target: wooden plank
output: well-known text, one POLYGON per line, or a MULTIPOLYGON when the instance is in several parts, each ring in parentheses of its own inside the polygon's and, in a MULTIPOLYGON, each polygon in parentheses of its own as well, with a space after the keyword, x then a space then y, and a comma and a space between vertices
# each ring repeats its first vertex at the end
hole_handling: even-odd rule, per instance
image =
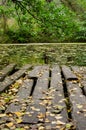
POLYGON ((0 72, 0 82, 4 80, 4 78, 12 72, 16 65, 17 64, 11 64, 7 66, 2 70, 0 72))
POLYGON ((49 101, 49 105, 47 107, 46 118, 45 125, 47 130, 47 128, 52 129, 59 129, 62 127, 61 123, 60 125, 59 122, 60 120, 63 124, 63 126, 64 126, 67 121, 67 115, 66 106, 64 102, 64 94, 62 80, 61 75, 61 71, 59 67, 60 66, 53 66, 51 70, 52 70, 51 81, 50 89, 50 93, 49 96, 51 100, 49 101))
MULTIPOLYGON (((24 113, 26 109, 28 103, 29 104, 30 103, 30 99, 29 98, 33 84, 33 80, 31 79, 26 79, 26 81, 25 79, 22 85, 23 86, 20 86, 19 90, 14 99, 10 102, 13 102, 11 103, 10 104, 7 108, 5 112, 5 114, 9 114, 7 113, 12 114, 12 116, 10 119, 9 116, 2 117, 0 120, 0 124, 1 122, 6 123, 8 120, 10 123, 11 119, 14 119, 15 121, 16 117, 16 116, 13 115, 17 112, 20 113, 24 113)), ((22 118, 22 115, 21 116, 22 118)))
POLYGON ((62 67, 62 71, 66 80, 78 80, 77 76, 70 70, 70 68, 64 65, 62 67))
POLYGON ((81 81, 84 80, 86 80, 86 67, 73 66, 71 67, 73 71, 78 77, 81 81))
POLYGON ((42 76, 43 71, 43 67, 41 66, 35 66, 33 70, 29 73, 28 72, 28 77, 32 78, 36 78, 40 77, 41 74, 42 76))
POLYGON ((77 76, 78 76, 80 84, 80 87, 82 87, 84 91, 85 96, 86 94, 86 67, 84 67, 72 66, 72 69, 77 76))
POLYGON ((5 79, 4 81, 0 83, 0 93, 4 91, 5 89, 9 89, 7 88, 12 84, 18 79, 24 75, 27 70, 28 69, 32 66, 31 65, 27 65, 23 67, 18 71, 16 72, 12 75, 6 78, 5 79))
POLYGON ((79 79, 83 81, 84 80, 86 80, 86 67, 73 66, 71 67, 73 71, 76 75, 77 75, 79 79))
POLYGON ((20 70, 15 73, 11 76, 10 75, 10 79, 15 80, 16 80, 25 74, 26 71, 30 68, 31 68, 31 65, 28 64, 26 65, 21 68, 20 69, 20 70))
POLYGON ((86 128, 86 97, 83 95, 79 86, 78 83, 68 82, 66 82, 67 87, 69 94, 70 101, 72 105, 72 117, 76 124, 76 129, 81 130, 85 130, 86 128))
POLYGON ((41 71, 42 73, 39 77, 37 81, 37 83, 34 89, 34 91, 32 97, 33 101, 31 105, 27 107, 26 113, 27 112, 29 112, 29 116, 28 114, 24 115, 23 119, 23 123, 33 123, 44 122, 45 115, 46 111, 46 106, 41 103, 43 101, 41 100, 48 88, 48 84, 49 80, 48 82, 49 78, 49 67, 47 66, 42 66, 41 71))
POLYGON ((23 106, 27 105, 29 101, 29 98, 33 84, 33 80, 31 79, 26 79, 26 81, 25 79, 22 85, 23 86, 20 86, 19 90, 16 96, 15 97, 15 98, 12 102, 8 107, 6 110, 6 113, 10 113, 22 111, 23 106))

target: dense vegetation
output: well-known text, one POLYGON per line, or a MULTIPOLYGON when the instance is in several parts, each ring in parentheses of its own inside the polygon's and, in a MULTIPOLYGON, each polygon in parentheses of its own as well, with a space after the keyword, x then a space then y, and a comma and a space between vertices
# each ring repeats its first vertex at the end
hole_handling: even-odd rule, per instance
POLYGON ((26 64, 31 64, 35 65, 42 64, 56 64, 63 65, 61 64, 71 65, 86 66, 86 45, 84 44, 59 44, 58 42, 58 45, 53 43, 54 44, 45 45, 43 44, 39 46, 40 45, 31 45, 31 44, 26 46, 24 45, 6 45, 8 46, 4 45, 0 46, 0 69, 4 68, 7 65, 11 63, 15 63, 19 66, 22 66, 26 64))
POLYGON ((2 0, 0 7, 0 24, 1 22, 0 29, 0 43, 28 43, 33 42, 37 43, 42 42, 49 42, 49 43, 53 42, 57 43, 58 42, 86 42, 86 18, 85 13, 86 15, 86 8, 85 10, 86 4, 85 0, 75 0, 77 1, 71 0, 39 0, 30 0, 32 1, 24 0, 11 0, 5 1, 7 0, 2 0))

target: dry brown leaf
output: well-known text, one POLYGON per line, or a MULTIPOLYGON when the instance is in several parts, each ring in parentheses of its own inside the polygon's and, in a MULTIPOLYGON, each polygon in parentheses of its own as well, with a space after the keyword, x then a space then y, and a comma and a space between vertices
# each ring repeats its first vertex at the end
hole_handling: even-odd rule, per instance
POLYGON ((65 122, 63 122, 59 120, 57 122, 58 125, 65 125, 65 122))
POLYGON ((45 122, 48 123, 50 122, 48 118, 46 118, 45 122))
POLYGON ((39 126, 38 130, 44 130, 46 129, 42 126, 39 126))
POLYGON ((18 84, 22 84, 23 80, 21 79, 20 79, 16 81, 18 84))
POLYGON ((57 116, 54 114, 50 113, 49 115, 52 117, 57 116))
POLYGON ((46 113, 46 116, 50 115, 50 112, 48 110, 46 113))
POLYGON ((86 109, 83 109, 83 112, 86 112, 86 109))
POLYGON ((51 124, 57 124, 57 121, 52 121, 51 124))
POLYGON ((41 119, 45 117, 45 114, 41 113, 39 113, 37 117, 40 119, 41 119))
POLYGON ((31 128, 28 126, 24 126, 25 130, 29 130, 31 128))
POLYGON ((59 115, 55 116, 56 119, 59 120, 57 119, 62 119, 63 117, 59 115))
POLYGON ((32 106, 31 109, 34 111, 39 111, 41 110, 32 106))

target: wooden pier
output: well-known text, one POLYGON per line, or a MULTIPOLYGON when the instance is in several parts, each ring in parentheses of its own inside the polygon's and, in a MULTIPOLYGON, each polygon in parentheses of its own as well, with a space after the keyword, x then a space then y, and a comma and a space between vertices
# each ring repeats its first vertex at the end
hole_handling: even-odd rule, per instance
POLYGON ((0 129, 2 130, 6 129, 7 130, 86 130, 86 67, 72 66, 60 65, 62 66, 56 65, 40 65, 38 66, 26 65, 16 70, 17 66, 18 65, 12 64, 10 64, 0 71, 0 129))

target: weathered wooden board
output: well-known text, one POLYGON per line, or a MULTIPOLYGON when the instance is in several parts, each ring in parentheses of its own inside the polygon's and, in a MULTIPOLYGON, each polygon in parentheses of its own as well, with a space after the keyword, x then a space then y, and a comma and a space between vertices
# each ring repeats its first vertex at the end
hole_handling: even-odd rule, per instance
POLYGON ((30 93, 33 85, 33 80, 29 79, 26 79, 26 81, 25 79, 22 85, 22 87, 21 85, 17 94, 16 94, 14 99, 10 102, 10 104, 7 108, 5 112, 5 114, 9 114, 7 113, 11 114, 12 112, 12 118, 9 117, 9 116, 2 117, 0 120, 0 123, 4 122, 4 123, 12 121, 11 120, 11 119, 16 117, 14 116, 16 112, 20 113, 24 113, 26 109, 28 103, 29 105, 31 101, 32 100, 28 97, 30 97, 30 93))
POLYGON ((28 77, 31 78, 36 78, 41 77, 39 76, 43 73, 40 71, 44 71, 43 70, 42 66, 35 66, 31 72, 29 74, 28 72, 28 77))
POLYGON ((21 85, 17 94, 12 102, 8 107, 6 110, 6 113, 10 113, 22 111, 24 105, 24 107, 28 106, 26 105, 29 104, 29 98, 33 84, 33 80, 30 79, 24 80, 23 84, 22 85, 22 87, 21 85))
POLYGON ((62 71, 66 80, 78 80, 77 76, 72 72, 68 66, 63 65, 62 67, 62 71))
POLYGON ((38 74, 41 74, 37 77, 39 77, 37 81, 37 83, 34 89, 32 97, 33 100, 32 105, 28 106, 26 112, 28 112, 31 114, 27 115, 29 114, 24 115, 23 119, 23 123, 34 123, 32 124, 40 122, 44 122, 45 115, 46 111, 46 105, 44 105, 42 100, 41 100, 45 94, 48 88, 49 76, 49 67, 47 66, 42 66, 41 71, 42 72, 38 74))
POLYGON ((60 129, 62 127, 60 123, 59 125, 59 121, 61 121, 63 123, 63 127, 67 121, 68 117, 67 116, 66 106, 64 102, 64 93, 62 81, 61 75, 61 71, 59 67, 60 66, 53 66, 51 70, 51 78, 50 91, 49 96, 50 100, 48 105, 47 107, 46 118, 45 125, 47 130, 47 127, 51 129, 58 129, 58 128, 60 129))
POLYGON ((25 74, 26 71, 30 68, 31 68, 31 65, 28 64, 26 65, 21 68, 20 69, 20 70, 16 72, 11 76, 10 75, 10 79, 15 80, 16 80, 25 74))
POLYGON ((69 93, 70 101, 72 105, 72 117, 76 124, 76 129, 81 130, 85 130, 86 128, 86 97, 83 95, 81 90, 78 84, 79 83, 67 82, 66 81, 67 88, 69 93))
POLYGON ((24 75, 27 69, 28 69, 32 66, 31 65, 27 65, 23 67, 18 71, 16 72, 12 75, 8 77, 6 77, 4 81, 0 83, 0 93, 4 91, 6 89, 18 79, 24 75))
POLYGON ((0 82, 4 80, 4 78, 12 72, 16 65, 17 64, 11 64, 7 66, 2 70, 0 72, 0 82))
POLYGON ((76 67, 78 66, 68 67, 63 65, 61 68, 57 65, 52 65, 51 69, 48 65, 38 66, 34 67, 31 71, 29 68, 32 66, 28 65, 27 65, 23 67, 18 71, 14 73, 14 70, 10 75, 8 70, 7 76, 4 79, 4 80, 0 82, 0 93, 4 91, 5 89, 9 88, 9 93, 11 88, 10 85, 11 85, 18 79, 22 76, 26 75, 22 82, 21 86, 19 87, 13 100, 6 104, 7 107, 5 113, 1 112, 0 125, 3 125, 2 130, 6 127, 4 127, 6 122, 11 123, 13 122, 16 126, 16 128, 22 127, 29 126, 28 129, 35 130, 39 129, 50 130, 54 130, 67 129, 67 124, 65 123, 69 123, 69 118, 72 124, 73 121, 75 126, 76 123, 76 129, 79 130, 85 130, 86 128, 86 94, 83 93, 83 89, 80 87, 83 87, 85 92, 86 82, 86 67, 76 67), (72 109, 69 116, 68 110, 69 110, 67 105, 68 104, 69 106, 71 101, 71 103, 72 109), (66 99, 66 95, 70 99, 69 103, 66 99), (20 123, 16 123, 19 119, 20 123), (30 70, 28 73, 28 68, 30 70), (65 104, 65 100, 67 103, 67 104, 65 104))
POLYGON ((72 69, 77 76, 78 76, 80 84, 82 85, 80 86, 84 89, 84 93, 86 96, 86 67, 84 67, 72 66, 72 69))

